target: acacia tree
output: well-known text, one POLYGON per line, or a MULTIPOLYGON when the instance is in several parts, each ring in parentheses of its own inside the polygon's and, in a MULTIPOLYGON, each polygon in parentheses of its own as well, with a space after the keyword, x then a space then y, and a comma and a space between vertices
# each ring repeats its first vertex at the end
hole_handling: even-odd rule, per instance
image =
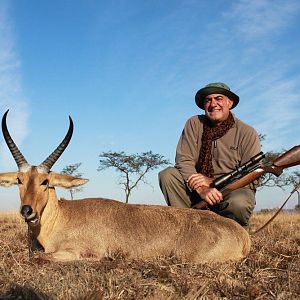
MULTIPOLYGON (((300 180, 300 172, 296 170, 291 172, 290 170, 286 169, 283 174, 282 174, 278 177, 271 173, 267 173, 260 178, 259 187, 258 185, 259 188, 268 187, 274 187, 276 186, 284 190, 285 187, 290 186, 296 187, 299 184, 300 180)), ((278 152, 270 151, 265 153, 264 163, 267 164, 272 164, 273 161, 284 152, 287 150, 283 150, 282 153, 278 152)), ((263 141, 265 139, 265 135, 259 134, 260 141, 263 141)))
POLYGON ((145 179, 145 175, 150 171, 155 169, 161 166, 171 163, 161 155, 152 153, 152 151, 144 152, 140 154, 131 154, 129 155, 122 151, 120 152, 115 152, 109 151, 107 152, 103 152, 99 154, 100 159, 99 162, 99 166, 97 170, 100 171, 110 168, 114 168, 120 175, 118 179, 118 184, 120 184, 125 192, 125 201, 127 204, 133 189, 136 188, 141 181, 148 185, 145 179))
MULTIPOLYGON (((83 174, 83 173, 78 172, 78 170, 82 163, 76 163, 74 164, 66 165, 61 172, 61 174, 66 175, 68 175, 76 177, 82 178, 83 174)), ((74 188, 70 188, 68 189, 70 193, 72 201, 75 193, 80 192, 83 190, 83 187, 76 187, 74 188)))
MULTIPOLYGON (((277 186, 283 190, 285 190, 285 187, 290 186, 292 186, 296 189, 293 191, 297 192, 298 199, 298 203, 295 207, 295 210, 300 210, 300 194, 298 188, 299 190, 300 177, 300 173, 298 170, 294 171, 291 171, 287 169, 285 172, 278 177, 271 173, 267 173, 260 178, 258 188, 269 187, 273 187, 277 186)), ((272 164, 272 162, 282 153, 278 152, 270 151, 265 153, 265 157, 264 162, 266 164, 272 164)), ((259 137, 261 142, 265 139, 265 135, 260 134, 259 137)))
MULTIPOLYGON (((297 184, 299 184, 300 178, 300 172, 298 171, 294 171, 292 172, 287 169, 285 169, 283 174, 282 174, 278 177, 271 173, 267 173, 261 177, 260 187, 275 187, 275 186, 279 187, 284 190, 284 188, 288 186, 292 186, 296 187, 297 184)), ((266 153, 265 162, 266 164, 270 163, 270 164, 282 153, 272 152, 268 152, 266 153)))

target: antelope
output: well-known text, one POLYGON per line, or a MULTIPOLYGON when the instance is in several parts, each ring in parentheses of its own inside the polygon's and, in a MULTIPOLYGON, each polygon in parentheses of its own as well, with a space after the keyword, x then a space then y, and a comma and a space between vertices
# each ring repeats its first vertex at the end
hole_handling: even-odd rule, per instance
POLYGON ((51 171, 52 167, 67 147, 73 134, 73 121, 69 116, 69 128, 63 140, 47 159, 38 166, 29 165, 11 137, 6 124, 8 109, 2 117, 2 130, 5 141, 18 167, 18 172, 0 173, 0 186, 18 185, 21 200, 20 213, 30 227, 33 236, 43 248, 40 258, 52 261, 99 260, 113 253, 120 252, 132 259, 151 259, 173 255, 184 261, 193 263, 216 262, 224 262, 230 260, 238 260, 248 255, 250 250, 250 240, 248 232, 234 221, 220 216, 210 211, 204 211, 193 209, 171 207, 159 205, 127 204, 114 200, 99 198, 89 198, 78 200, 70 200, 58 199, 54 187, 72 188, 84 184, 89 180, 60 174, 51 171))

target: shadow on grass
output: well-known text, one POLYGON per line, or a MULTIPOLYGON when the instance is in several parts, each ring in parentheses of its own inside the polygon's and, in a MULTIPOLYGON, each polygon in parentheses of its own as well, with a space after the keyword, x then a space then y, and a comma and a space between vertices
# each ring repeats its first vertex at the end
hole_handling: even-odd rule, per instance
POLYGON ((52 298, 44 293, 38 291, 33 289, 32 287, 28 286, 13 285, 8 292, 2 295, 0 295, 0 300, 10 300, 14 299, 23 300, 47 300, 52 299, 52 298))

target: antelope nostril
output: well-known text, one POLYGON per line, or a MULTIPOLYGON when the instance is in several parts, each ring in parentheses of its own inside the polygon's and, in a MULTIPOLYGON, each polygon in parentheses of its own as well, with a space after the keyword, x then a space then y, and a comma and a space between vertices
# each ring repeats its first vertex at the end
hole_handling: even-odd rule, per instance
POLYGON ((24 217, 29 217, 32 213, 33 211, 31 206, 29 205, 24 205, 23 207, 22 205, 21 211, 21 215, 24 217))

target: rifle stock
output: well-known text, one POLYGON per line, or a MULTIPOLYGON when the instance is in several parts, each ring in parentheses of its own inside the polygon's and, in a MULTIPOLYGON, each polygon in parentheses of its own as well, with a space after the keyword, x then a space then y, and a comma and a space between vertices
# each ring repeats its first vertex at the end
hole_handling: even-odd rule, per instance
POLYGON ((261 167, 244 176, 232 183, 221 189, 222 195, 225 196, 227 195, 232 191, 245 186, 258 179, 267 172, 265 169, 267 168, 261 167))
MULTIPOLYGON (((226 185, 220 190, 223 196, 228 195, 232 191, 245 186, 258 179, 263 175, 267 173, 271 173, 277 176, 280 176, 285 168, 287 168, 298 165, 300 164, 300 145, 295 146, 278 157, 273 161, 271 166, 264 166, 257 168, 249 173, 244 175, 233 182, 226 185)), ((208 204, 203 200, 192 207, 199 209, 203 209, 206 208, 208 204)))
POLYGON ((300 164, 300 145, 296 146, 294 146, 294 147, 287 151, 283 154, 273 161, 273 165, 277 167, 282 167, 283 169, 286 168, 298 165, 300 164))

